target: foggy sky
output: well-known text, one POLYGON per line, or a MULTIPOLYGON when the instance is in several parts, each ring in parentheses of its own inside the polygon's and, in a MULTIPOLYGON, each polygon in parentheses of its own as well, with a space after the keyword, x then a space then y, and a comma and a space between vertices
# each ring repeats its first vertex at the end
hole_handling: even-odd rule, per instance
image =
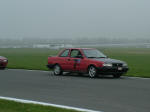
POLYGON ((91 37, 119 37, 124 38, 129 37, 133 38, 134 37, 146 37, 150 38, 150 0, 0 0, 0 38, 29 38, 31 37, 36 38, 40 37, 41 38, 62 38, 91 37))

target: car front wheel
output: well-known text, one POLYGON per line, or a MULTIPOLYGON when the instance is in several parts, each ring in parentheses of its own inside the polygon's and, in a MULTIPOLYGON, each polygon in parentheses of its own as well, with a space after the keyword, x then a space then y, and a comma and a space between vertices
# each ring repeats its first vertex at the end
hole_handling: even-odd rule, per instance
POLYGON ((62 75, 63 72, 62 71, 60 66, 59 65, 55 65, 54 68, 54 75, 62 75))
POLYGON ((90 66, 88 70, 88 74, 90 78, 93 78, 97 76, 97 71, 96 67, 92 66, 90 66))

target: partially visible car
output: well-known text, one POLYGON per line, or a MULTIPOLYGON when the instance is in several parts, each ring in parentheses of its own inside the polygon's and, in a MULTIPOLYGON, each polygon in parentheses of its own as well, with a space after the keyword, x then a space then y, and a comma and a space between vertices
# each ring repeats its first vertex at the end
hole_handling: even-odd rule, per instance
POLYGON ((112 75, 116 78, 118 78, 122 75, 126 73, 128 70, 128 66, 126 62, 114 59, 109 58, 101 52, 99 50, 92 48, 68 48, 70 49, 65 49, 58 54, 57 56, 53 57, 48 57, 48 63, 47 67, 54 70, 54 74, 56 75, 60 75, 64 72, 77 72, 80 74, 84 73, 88 73, 89 77, 93 78, 100 74, 101 75, 112 75))
POLYGON ((0 69, 5 69, 8 63, 8 59, 6 57, 0 56, 0 69))

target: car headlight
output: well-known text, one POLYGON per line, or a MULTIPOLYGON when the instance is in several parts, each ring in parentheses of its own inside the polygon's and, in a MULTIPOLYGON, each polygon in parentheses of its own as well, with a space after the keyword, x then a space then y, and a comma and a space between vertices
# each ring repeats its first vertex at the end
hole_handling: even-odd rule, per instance
POLYGON ((6 58, 4 61, 3 59, 3 62, 7 62, 6 58))
POLYGON ((126 67, 128 66, 127 63, 124 63, 123 66, 126 67))
POLYGON ((104 63, 103 66, 112 67, 112 64, 108 63, 104 63))

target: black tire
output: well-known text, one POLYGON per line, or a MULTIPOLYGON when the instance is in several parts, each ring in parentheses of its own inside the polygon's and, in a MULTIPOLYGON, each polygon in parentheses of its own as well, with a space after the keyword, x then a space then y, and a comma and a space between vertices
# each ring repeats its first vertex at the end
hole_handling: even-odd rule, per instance
POLYGON ((114 74, 113 77, 116 78, 120 78, 121 74, 114 74))
POLYGON ((63 73, 62 69, 61 68, 57 63, 54 67, 53 71, 54 75, 62 75, 63 73))
POLYGON ((90 78, 93 78, 97 76, 97 70, 95 66, 89 66, 88 70, 88 74, 90 78))

